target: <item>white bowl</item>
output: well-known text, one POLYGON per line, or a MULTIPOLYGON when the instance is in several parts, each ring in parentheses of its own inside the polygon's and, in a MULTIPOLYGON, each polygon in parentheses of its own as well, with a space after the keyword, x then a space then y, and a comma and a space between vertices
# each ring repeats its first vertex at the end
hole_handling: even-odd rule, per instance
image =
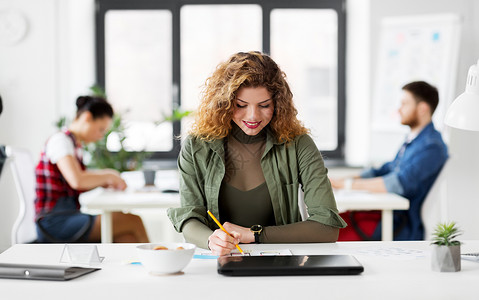
POLYGON ((179 272, 186 267, 191 260, 194 254, 196 246, 194 244, 186 243, 181 243, 166 242, 162 243, 153 243, 140 245, 136 247, 140 262, 150 273, 157 274, 170 274, 179 272), (168 250, 155 250, 153 249, 158 246, 162 246, 168 248, 168 250), (176 249, 181 246, 184 249, 176 249))

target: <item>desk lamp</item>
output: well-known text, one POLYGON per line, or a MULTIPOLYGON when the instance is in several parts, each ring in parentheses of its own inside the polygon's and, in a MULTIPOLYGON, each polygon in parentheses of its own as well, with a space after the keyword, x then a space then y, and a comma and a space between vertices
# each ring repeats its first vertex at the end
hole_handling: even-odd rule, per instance
POLYGON ((466 84, 465 92, 456 98, 450 106, 446 114, 445 121, 446 125, 460 129, 474 131, 479 131, 479 59, 476 65, 472 65, 469 69, 466 84))
POLYGON ((465 92, 458 96, 449 107, 445 119, 445 124, 451 127, 464 130, 475 131, 479 131, 479 115, 478 117, 479 109, 479 59, 477 63, 469 68, 466 84, 465 92))

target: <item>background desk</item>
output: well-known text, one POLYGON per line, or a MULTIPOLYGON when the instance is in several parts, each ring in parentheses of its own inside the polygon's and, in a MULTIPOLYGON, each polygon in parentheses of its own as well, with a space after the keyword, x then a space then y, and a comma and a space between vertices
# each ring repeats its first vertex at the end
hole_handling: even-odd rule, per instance
MULTIPOLYGON (((160 208, 165 209, 172 207, 180 207, 180 201, 179 194, 175 193, 162 193, 161 190, 168 189, 179 190, 179 184, 178 173, 177 170, 157 171, 155 185, 159 188, 148 192, 141 192, 141 188, 144 184, 142 172, 129 172, 121 174, 128 183, 128 189, 125 191, 116 191, 109 189, 98 188, 89 192, 82 194, 80 198, 83 207, 88 210, 97 211, 102 214, 102 229, 101 238, 103 243, 112 243, 112 212, 117 211, 130 211, 136 209, 156 209, 160 208)), ((390 193, 371 193, 359 191, 349 191, 335 190, 334 192, 338 208, 341 212, 349 210, 382 210, 382 241, 391 241, 393 238, 393 210, 405 210, 409 208, 409 200, 398 195, 390 193)))
MULTIPOLYGON (((35 281, 0 279, 0 299, 40 299, 44 297, 52 300, 79 299, 91 298, 96 299, 229 299, 364 299, 478 299, 477 283, 479 279, 479 263, 462 260, 462 271, 455 273, 439 273, 431 271, 430 262, 430 246, 428 241, 422 242, 350 242, 323 244, 279 244, 241 245, 245 249, 255 248, 260 250, 283 249, 291 249, 293 254, 353 254, 363 265, 365 270, 363 274, 354 276, 297 276, 263 277, 227 277, 217 274, 215 259, 193 259, 185 269, 183 275, 157 276, 149 275, 141 265, 127 265, 123 262, 136 258, 135 244, 98 244, 99 254, 105 257, 101 270, 77 279, 65 282, 35 281)), ((63 244, 19 244, 0 254, 0 262, 48 264, 58 262, 63 248, 63 244)), ((462 247, 462 251, 479 251, 479 241, 465 241, 462 247)))
POLYGON ((130 211, 134 209, 148 209, 177 207, 180 206, 179 193, 163 193, 159 191, 140 192, 133 188, 125 191, 117 191, 109 189, 98 188, 82 195, 81 200, 82 206, 88 210, 97 210, 102 214, 101 225, 101 239, 102 243, 110 243, 113 241, 112 220, 112 212, 119 211, 130 211))
MULTIPOLYGON (((160 208, 179 207, 180 203, 179 194, 163 193, 158 190, 157 192, 139 192, 132 189, 125 191, 117 191, 99 188, 84 194, 81 199, 82 205, 89 210, 98 210, 102 215, 102 229, 101 238, 103 243, 112 243, 112 212, 119 211, 147 208, 160 208)), ((339 211, 354 210, 382 210, 382 241, 391 241, 393 237, 393 210, 409 209, 409 201, 401 196, 389 193, 379 194, 360 192, 335 191, 335 197, 339 211)))
POLYGON ((348 191, 340 190, 335 192, 335 196, 339 212, 343 212, 349 210, 381 210, 382 215, 381 219, 382 223, 382 241, 393 241, 393 210, 407 210, 409 207, 409 201, 405 198, 393 193, 372 193, 360 191, 348 191))

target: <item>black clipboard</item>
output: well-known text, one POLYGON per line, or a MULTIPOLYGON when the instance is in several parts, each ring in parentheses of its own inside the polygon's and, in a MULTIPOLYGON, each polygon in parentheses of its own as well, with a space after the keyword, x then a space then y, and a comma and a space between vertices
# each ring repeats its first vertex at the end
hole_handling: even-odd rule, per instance
POLYGON ((0 278, 19 279, 44 280, 48 280, 61 281, 70 280, 95 271, 100 270, 100 268, 56 265, 42 265, 20 264, 12 264, 0 263, 0 278))

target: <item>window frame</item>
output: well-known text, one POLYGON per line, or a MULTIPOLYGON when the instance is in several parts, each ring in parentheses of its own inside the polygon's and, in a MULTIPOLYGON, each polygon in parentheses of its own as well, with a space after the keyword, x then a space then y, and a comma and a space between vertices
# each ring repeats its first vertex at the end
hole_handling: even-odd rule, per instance
MULTIPOLYGON (((271 45, 270 35, 271 31, 270 15, 273 9, 331 9, 337 12, 338 20, 338 57, 337 65, 338 69, 337 88, 338 111, 337 122, 337 148, 333 150, 320 150, 325 159, 344 160, 346 99, 345 90, 346 86, 345 77, 346 37, 346 21, 345 0, 298 0, 292 1, 284 0, 162 0, 96 0, 95 6, 96 10, 95 18, 96 24, 95 32, 96 48, 96 81, 101 86, 105 87, 105 16, 108 10, 142 10, 155 9, 170 10, 172 17, 172 75, 173 107, 181 106, 181 59, 180 27, 181 23, 180 12, 183 5, 221 5, 244 4, 255 4, 261 7, 262 11, 263 36, 262 49, 263 53, 270 53, 271 45)), ((177 137, 181 132, 181 122, 176 120, 173 124, 173 132, 172 136, 173 144, 172 150, 163 152, 153 152, 152 160, 170 160, 177 159, 181 146, 181 142, 177 137)))

